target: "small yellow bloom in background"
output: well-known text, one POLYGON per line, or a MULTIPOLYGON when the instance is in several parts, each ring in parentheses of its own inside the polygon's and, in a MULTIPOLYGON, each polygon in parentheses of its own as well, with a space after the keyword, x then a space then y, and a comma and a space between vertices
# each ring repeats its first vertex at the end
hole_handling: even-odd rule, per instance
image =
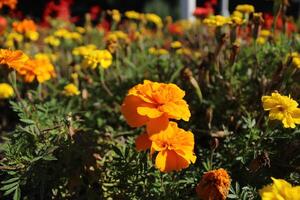
POLYGON ((169 54, 168 50, 161 48, 155 49, 157 48, 152 47, 148 49, 148 52, 153 55, 158 55, 159 56, 164 55, 168 55, 169 54))
POLYGON ((243 13, 252 13, 256 10, 255 9, 253 5, 245 4, 240 4, 242 5, 237 5, 235 9, 235 10, 240 12, 243 13))
POLYGON ((300 108, 296 108, 298 107, 298 103, 294 100, 291 98, 287 96, 283 96, 276 92, 275 92, 270 95, 272 96, 263 96, 262 99, 263 107, 265 111, 269 111, 269 116, 270 120, 279 120, 283 122, 284 128, 295 128, 296 124, 300 124, 300 108))
POLYGON ((289 55, 291 57, 292 61, 292 65, 300 69, 300 55, 296 52, 294 52, 289 55))
POLYGON ((235 10, 232 14, 232 18, 233 17, 243 18, 243 13, 242 13, 239 11, 235 10))
POLYGON ((181 48, 182 47, 182 43, 179 41, 175 41, 171 43, 171 47, 175 49, 181 48))
POLYGON ((197 186, 196 189, 197 195, 200 199, 207 200, 224 200, 226 199, 229 192, 231 180, 229 175, 225 169, 219 168, 221 169, 214 170, 207 172, 202 176, 201 180, 197 186))
POLYGON ((256 43, 261 45, 266 43, 266 38, 264 37, 259 37, 256 39, 256 43))
POLYGON ((80 94, 80 92, 75 84, 71 83, 69 84, 67 84, 64 88, 64 89, 63 93, 67 96, 76 96, 80 94))
POLYGON ((78 26, 76 27, 76 31, 80 33, 80 34, 84 34, 86 31, 86 29, 84 27, 78 26))
POLYGON ((157 28, 161 28, 163 27, 163 23, 161 18, 157 15, 153 13, 149 13, 145 14, 145 16, 146 20, 155 24, 157 28))
POLYGON ((126 17, 130 19, 134 19, 137 20, 141 19, 141 14, 135 11, 126 11, 125 14, 126 17))
POLYGON ((220 15, 215 15, 217 16, 211 16, 207 18, 206 17, 203 21, 203 23, 209 26, 222 26, 227 24, 231 24, 232 23, 230 18, 229 17, 225 17, 220 15))
POLYGON ((76 47, 72 50, 72 54, 76 56, 84 56, 88 54, 94 50, 96 50, 97 47, 93 44, 89 44, 87 45, 76 47))
POLYGON ((261 30, 259 35, 262 37, 269 37, 271 35, 271 31, 270 31, 266 29, 263 29, 261 30))
POLYGON ((84 65, 85 66, 90 67, 93 69, 94 69, 99 65, 103 68, 105 69, 112 65, 112 57, 111 53, 107 50, 94 50, 85 55, 85 59, 83 63, 84 65))
POLYGON ((289 183, 286 181, 282 179, 276 179, 272 177, 271 179, 273 180, 273 184, 264 187, 259 191, 260 197, 261 195, 262 200, 299 200, 300 198, 300 186, 296 186, 294 187, 289 183))
POLYGON ((12 87, 10 87, 12 86, 6 83, 0 83, 0 99, 6 99, 12 97, 14 95, 14 91, 12 87))
POLYGON ((6 40, 5 45, 10 48, 12 48, 13 47, 15 42, 17 42, 21 43, 24 39, 23 35, 19 33, 15 32, 12 32, 8 34, 6 40))
POLYGON ((54 36, 50 36, 52 35, 49 36, 44 38, 44 43, 48 44, 52 46, 56 47, 60 45, 60 39, 54 36))
POLYGON ((192 53, 191 49, 187 48, 183 48, 176 50, 176 54, 190 56, 192 56, 192 53))
POLYGON ((25 33, 25 36, 32 41, 34 41, 38 40, 39 36, 39 33, 35 31, 29 31, 25 33))
POLYGON ((29 58, 28 56, 21 51, 19 50, 14 51, 12 50, 4 49, 0 49, 0 64, 5 65, 6 65, 10 68, 19 69, 17 68, 23 67, 25 63, 29 58))
POLYGON ((108 14, 112 17, 113 21, 118 22, 116 23, 120 22, 121 18, 121 12, 120 14, 119 10, 115 9, 111 10, 108 10, 108 14))

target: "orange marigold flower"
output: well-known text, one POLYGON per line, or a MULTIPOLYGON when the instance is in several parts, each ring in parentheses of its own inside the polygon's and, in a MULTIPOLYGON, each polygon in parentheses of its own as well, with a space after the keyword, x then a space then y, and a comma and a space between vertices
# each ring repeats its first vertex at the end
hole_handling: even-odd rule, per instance
POLYGON ((36 29, 36 25, 34 21, 29 19, 24 19, 23 21, 19 22, 15 22, 11 25, 13 25, 13 29, 17 32, 20 33, 35 32, 37 28, 36 29))
POLYGON ((203 175, 199 184, 197 185, 196 190, 198 197, 203 200, 225 200, 229 192, 230 185, 231 179, 230 181, 230 177, 225 169, 219 168, 221 169, 213 170, 208 172, 203 175))
POLYGON ((6 6, 10 8, 11 9, 15 9, 17 4, 17 0, 0 0, 0 9, 4 6, 6 6))
POLYGON ((150 148, 152 144, 152 142, 149 138, 148 134, 146 133, 144 133, 140 135, 136 138, 135 143, 137 151, 144 151, 150 148))
POLYGON ((175 122, 170 122, 166 130, 162 131, 158 134, 154 134, 148 138, 152 141, 151 150, 151 155, 156 151, 158 151, 156 158, 155 164, 158 169, 163 172, 169 172, 174 170, 177 171, 188 167, 190 163, 195 163, 196 157, 193 151, 194 147, 194 137, 192 132, 183 130, 179 128, 175 122))
POLYGON ((145 80, 143 84, 139 84, 130 89, 127 96, 122 104, 121 111, 125 118, 128 124, 132 127, 139 127, 145 125, 147 126, 147 133, 150 134, 157 133, 167 128, 170 119, 182 119, 188 121, 191 115, 188 106, 187 102, 182 98, 185 96, 185 92, 178 87, 177 85, 173 84, 168 84, 149 81, 145 80))
POLYGON ((23 51, 17 50, 16 51, 5 49, 0 49, 0 64, 5 65, 6 65, 10 68, 12 68, 16 69, 24 66, 25 62, 29 59, 27 55, 22 52, 23 51))
POLYGON ((48 59, 44 59, 42 58, 40 59, 31 59, 27 61, 23 67, 17 69, 18 73, 24 77, 25 82, 31 82, 36 78, 39 83, 42 83, 56 76, 56 74, 53 66, 48 59))

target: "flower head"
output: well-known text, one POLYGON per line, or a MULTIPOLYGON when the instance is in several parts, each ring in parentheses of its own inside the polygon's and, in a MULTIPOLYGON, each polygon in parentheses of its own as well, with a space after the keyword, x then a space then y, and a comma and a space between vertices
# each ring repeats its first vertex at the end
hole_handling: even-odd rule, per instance
POLYGON ((240 4, 242 5, 237 5, 235 10, 243 13, 253 13, 255 10, 254 6, 247 4, 240 4))
POLYGON ((276 92, 275 92, 270 95, 272 96, 264 96, 262 97, 263 107, 265 111, 269 111, 269 116, 270 120, 281 120, 285 128, 295 128, 295 124, 300 124, 300 108, 297 108, 298 104, 296 101, 291 98, 287 96, 283 96, 276 92))
POLYGON ((80 92, 77 87, 77 86, 72 83, 68 84, 64 87, 64 89, 63 93, 67 96, 76 96, 80 94, 80 92))
POLYGON ((4 6, 6 6, 10 8, 11 9, 15 9, 17 4, 17 0, 0 0, 0 9, 4 6))
POLYGON ((137 20, 141 19, 141 14, 135 11, 126 11, 125 14, 126 17, 130 19, 134 19, 137 20))
POLYGON ((155 24, 157 28, 162 28, 163 26, 162 19, 157 15, 153 13, 147 13, 145 16, 146 20, 155 24))
POLYGON ((29 59, 25 64, 25 65, 17 69, 17 72, 24 77, 25 82, 32 82, 35 78, 40 83, 42 83, 56 76, 56 75, 54 67, 48 58, 37 58, 33 59, 29 59))
POLYGON ((231 183, 230 177, 227 172, 227 171, 221 168, 220 169, 214 170, 208 172, 203 175, 199 184, 197 185, 196 190, 198 197, 204 200, 225 200, 228 194, 230 186, 230 181, 231 183))
POLYGON ((262 200, 272 200, 276 199, 281 200, 296 200, 300 199, 300 186, 296 186, 294 187, 289 183, 282 179, 280 179, 270 178, 273 180, 273 184, 264 187, 259 191, 260 197, 261 195, 262 200))
POLYGON ((0 83, 0 99, 6 99, 12 97, 14 95, 14 91, 13 89, 9 84, 5 83, 0 83))
POLYGON ((192 132, 188 131, 178 128, 177 123, 173 122, 170 122, 166 130, 162 131, 159 133, 154 135, 144 134, 140 135, 136 140, 136 146, 137 150, 142 151, 140 150, 145 150, 151 147, 151 156, 154 152, 158 152, 156 159, 155 164, 158 169, 163 172, 178 171, 188 167, 190 163, 195 163, 196 157, 193 152, 194 146, 194 137, 192 132))
POLYGON ((132 127, 139 127, 147 124, 147 131, 149 134, 156 133, 166 128, 170 119, 182 119, 188 121, 191 115, 188 106, 187 102, 182 98, 185 96, 185 92, 178 87, 177 85, 173 84, 168 84, 149 81, 145 80, 143 84, 139 84, 130 89, 127 96, 122 104, 121 111, 125 118, 128 124, 132 127))
POLYGON ((24 34, 28 32, 36 32, 36 25, 34 21, 29 19, 24 19, 23 21, 19 22, 14 22, 13 24, 13 28, 16 32, 20 33, 24 33, 24 34))
POLYGON ((85 55, 84 65, 88 67, 95 68, 99 65, 103 68, 105 69, 109 67, 112 63, 112 57, 111 53, 107 50, 92 50, 94 51, 90 51, 87 55, 85 55))
POLYGON ((24 66, 25 62, 29 59, 27 55, 22 52, 23 51, 17 50, 16 51, 5 49, 0 49, 0 64, 6 65, 11 68, 17 69, 24 66))

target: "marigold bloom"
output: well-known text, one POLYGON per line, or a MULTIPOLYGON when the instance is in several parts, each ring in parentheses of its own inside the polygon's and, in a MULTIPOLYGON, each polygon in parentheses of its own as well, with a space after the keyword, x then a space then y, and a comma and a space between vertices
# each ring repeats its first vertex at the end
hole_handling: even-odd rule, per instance
POLYGON ((203 200, 225 200, 229 192, 230 184, 231 181, 229 176, 226 170, 225 170, 221 168, 219 169, 210 171, 206 173, 202 176, 201 180, 197 186, 196 188, 197 196, 203 200))
POLYGON ((19 33, 36 32, 36 25, 34 21, 29 19, 24 19, 23 21, 19 22, 15 22, 13 23, 13 27, 14 31, 18 32, 19 33))
POLYGON ((300 186, 296 186, 294 187, 289 183, 282 179, 276 179, 272 177, 271 179, 273 180, 273 184, 264 187, 259 191, 260 197, 261 195, 262 200, 299 200, 300 198, 300 186))
POLYGON ((130 19, 134 19, 138 20, 141 19, 141 14, 135 11, 126 11, 125 14, 126 17, 130 19))
POLYGON ((254 6, 247 4, 240 4, 242 5, 237 5, 235 10, 236 10, 243 13, 251 13, 255 11, 255 10, 254 6))
POLYGON ((44 43, 48 44, 52 46, 56 47, 60 45, 60 39, 54 36, 50 35, 50 36, 44 38, 44 43))
POLYGON ((0 49, 0 64, 5 65, 6 65, 11 68, 17 69, 24 66, 25 62, 29 59, 27 55, 22 52, 23 51, 17 50, 16 51, 5 49, 0 49))
POLYGON ((86 56, 85 54, 85 59, 83 64, 88 67, 90 67, 94 69, 98 66, 100 65, 101 67, 105 69, 109 67, 112 63, 112 57, 111 53, 107 50, 92 50, 94 51, 90 51, 86 56))
POLYGON ((173 122, 170 122, 166 130, 162 131, 158 134, 153 135, 148 137, 152 141, 151 150, 151 156, 155 151, 159 152, 156 157, 155 164, 158 169, 163 172, 178 171, 188 167, 190 163, 195 163, 196 157, 193 152, 194 146, 194 137, 192 132, 188 131, 178 128, 177 123, 173 122))
POLYGON ((93 44, 89 44, 87 45, 76 47, 72 50, 72 54, 76 56, 83 56, 88 55, 91 51, 96 50, 97 47, 93 44))
POLYGON ((163 26, 163 24, 161 18, 157 15, 153 13, 147 13, 145 16, 146 20, 155 24, 157 28, 162 28, 163 26))
POLYGON ((109 10, 108 12, 109 16, 110 14, 113 20, 114 21, 118 23, 121 19, 121 12, 120 14, 119 10, 113 9, 114 10, 109 10))
POLYGON ((35 59, 29 59, 25 64, 25 65, 17 69, 18 73, 24 77, 25 82, 31 82, 36 78, 39 83, 42 83, 56 76, 55 70, 49 59, 42 58, 38 59, 37 58, 35 59))
POLYGON ((0 0, 0 10, 3 6, 7 6, 11 9, 15 9, 17 4, 17 0, 0 0))
POLYGON ((291 98, 287 96, 283 96, 276 92, 275 92, 270 95, 272 96, 263 96, 262 99, 263 107, 265 111, 269 111, 269 116, 270 120, 281 120, 285 128, 295 128, 295 124, 300 124, 300 108, 297 108, 298 104, 296 101, 291 98))
POLYGON ((0 83, 0 99, 6 99, 12 97, 14 95, 14 91, 13 89, 9 84, 5 83, 0 83))
POLYGON ((156 133, 166 128, 170 119, 175 119, 179 120, 182 119, 188 121, 191 115, 188 106, 187 102, 182 98, 185 96, 185 92, 178 87, 177 85, 173 84, 169 84, 154 82, 147 80, 145 80, 143 84, 139 84, 130 89, 127 96, 122 104, 121 111, 125 118, 128 124, 132 127, 139 127, 147 124, 147 131, 149 134, 156 133))
POLYGON ((80 94, 80 92, 77 87, 77 86, 72 83, 68 84, 64 87, 64 89, 63 93, 67 96, 76 96, 80 94))
POLYGON ((171 47, 175 49, 181 48, 182 47, 182 43, 179 41, 175 41, 171 43, 171 47))

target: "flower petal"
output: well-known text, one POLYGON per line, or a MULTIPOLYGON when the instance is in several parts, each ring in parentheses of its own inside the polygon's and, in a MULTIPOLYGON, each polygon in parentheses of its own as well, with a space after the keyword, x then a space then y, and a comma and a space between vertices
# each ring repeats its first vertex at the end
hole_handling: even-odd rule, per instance
POLYGON ((151 147, 152 142, 149 138, 147 133, 144 133, 140 135, 136 138, 135 143, 137 151, 145 151, 151 147))

